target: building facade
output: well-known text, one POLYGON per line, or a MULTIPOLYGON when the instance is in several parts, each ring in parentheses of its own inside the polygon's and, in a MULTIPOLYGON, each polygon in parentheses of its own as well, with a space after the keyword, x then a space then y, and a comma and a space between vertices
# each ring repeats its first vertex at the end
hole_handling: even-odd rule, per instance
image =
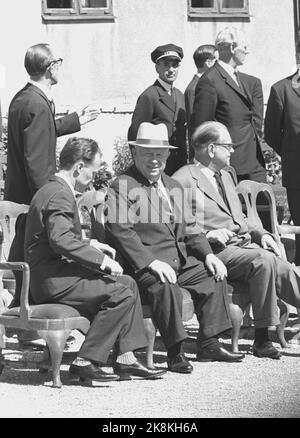
POLYGON ((262 78, 266 103, 271 84, 295 71, 294 39, 299 27, 299 2, 294 0, 26 0, 16 0, 12 2, 0 0, 0 97, 2 104, 2 113, 6 114, 11 97, 26 83, 27 77, 23 64, 25 52, 30 45, 40 42, 48 42, 55 46, 64 60, 59 84, 54 87, 55 107, 62 112, 69 109, 79 109, 89 103, 103 110, 99 119, 84 128, 83 133, 97 139, 102 147, 106 161, 110 163, 114 154, 113 145, 117 138, 126 136, 132 112, 139 94, 156 79, 154 64, 150 61, 150 52, 158 45, 172 42, 183 47, 185 53, 177 82, 178 87, 183 91, 195 72, 192 56, 194 51, 200 44, 213 43, 218 32, 231 23, 246 33, 250 53, 242 71, 262 78))

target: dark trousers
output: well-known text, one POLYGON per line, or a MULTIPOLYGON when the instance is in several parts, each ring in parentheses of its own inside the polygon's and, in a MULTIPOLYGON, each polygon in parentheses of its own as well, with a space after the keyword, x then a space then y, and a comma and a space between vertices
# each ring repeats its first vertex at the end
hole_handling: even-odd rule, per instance
POLYGON ((78 354, 80 357, 97 362, 106 363, 111 350, 116 345, 117 354, 121 354, 138 349, 143 348, 148 344, 145 336, 141 304, 139 293, 136 283, 131 277, 127 276, 114 277, 110 276, 100 276, 90 280, 91 287, 86 289, 86 293, 82 293, 82 289, 74 289, 58 296, 49 298, 49 301, 69 305, 75 308, 83 315, 91 319, 91 325, 89 330, 78 354))
MULTIPOLYGON (((287 193, 288 203, 291 215, 294 225, 299 226, 300 224, 300 189, 293 189, 287 188, 287 193)), ((295 259, 294 261, 297 266, 299 266, 300 264, 300 235, 296 235, 295 239, 296 247, 295 259)))
POLYGON ((144 271, 137 275, 136 280, 138 284, 141 296, 143 302, 151 305, 154 321, 161 335, 167 350, 173 345, 186 339, 187 335, 184 329, 182 321, 182 295, 179 287, 187 289, 191 294, 194 301, 196 312, 200 326, 198 340, 203 340, 217 335, 231 327, 227 298, 227 292, 226 281, 217 283, 212 276, 209 275, 203 264, 200 261, 199 264, 186 268, 181 269, 178 274, 178 282, 174 285, 167 282, 161 283, 157 276, 149 271, 144 271))

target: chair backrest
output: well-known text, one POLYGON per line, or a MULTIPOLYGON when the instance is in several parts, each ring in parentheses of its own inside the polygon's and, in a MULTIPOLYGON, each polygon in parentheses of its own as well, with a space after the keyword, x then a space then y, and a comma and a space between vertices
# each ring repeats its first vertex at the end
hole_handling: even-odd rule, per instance
POLYGON ((280 248, 282 254, 282 258, 286 259, 286 255, 284 247, 280 240, 280 227, 278 223, 277 217, 276 202, 274 193, 270 185, 266 183, 260 183, 248 180, 241 181, 236 187, 236 190, 239 196, 245 203, 247 212, 246 213, 248 219, 254 226, 258 226, 262 227, 262 223, 258 214, 257 205, 257 198, 259 193, 264 193, 269 203, 266 205, 260 205, 260 211, 263 210, 268 211, 270 215, 270 221, 271 231, 277 243, 280 248))
MULTIPOLYGON (((4 263, 8 261, 8 257, 11 244, 15 234, 15 223, 18 216, 23 213, 27 213, 29 207, 24 204, 18 204, 13 202, 7 201, 0 201, 0 262, 4 263)), ((14 279, 14 275, 10 270, 5 271, 1 270, 0 273, 0 295, 3 288, 3 283, 2 278, 8 277, 10 284, 14 279)))

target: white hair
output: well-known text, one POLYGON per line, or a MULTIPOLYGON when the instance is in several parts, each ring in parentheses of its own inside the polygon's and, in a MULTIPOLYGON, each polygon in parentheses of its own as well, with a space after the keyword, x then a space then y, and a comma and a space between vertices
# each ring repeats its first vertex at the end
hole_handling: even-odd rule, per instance
POLYGON ((245 38, 244 32, 238 29, 233 26, 228 26, 218 33, 217 37, 216 38, 215 45, 218 49, 219 46, 226 45, 234 43, 236 44, 239 42, 243 41, 245 38))

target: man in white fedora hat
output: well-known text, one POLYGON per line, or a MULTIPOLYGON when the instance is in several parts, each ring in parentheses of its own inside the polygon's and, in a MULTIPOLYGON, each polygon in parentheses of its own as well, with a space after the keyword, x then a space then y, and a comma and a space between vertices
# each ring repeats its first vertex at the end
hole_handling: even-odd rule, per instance
POLYGON ((217 335, 231 327, 227 299, 226 277, 227 273, 225 265, 215 256, 205 236, 201 232, 188 208, 183 208, 184 199, 182 186, 164 173, 164 170, 171 146, 169 145, 167 129, 164 124, 155 125, 145 122, 140 125, 136 141, 130 142, 134 164, 113 182, 109 192, 106 225, 110 240, 125 261, 125 271, 133 276, 137 281, 142 300, 151 305, 154 321, 161 335, 167 350, 169 371, 183 373, 191 373, 193 368, 184 355, 182 343, 187 337, 182 322, 182 298, 180 287, 187 289, 193 297, 200 326, 198 338, 199 348, 206 353, 206 360, 214 360, 235 362, 241 360, 244 356, 240 354, 233 354, 222 348, 217 335))

